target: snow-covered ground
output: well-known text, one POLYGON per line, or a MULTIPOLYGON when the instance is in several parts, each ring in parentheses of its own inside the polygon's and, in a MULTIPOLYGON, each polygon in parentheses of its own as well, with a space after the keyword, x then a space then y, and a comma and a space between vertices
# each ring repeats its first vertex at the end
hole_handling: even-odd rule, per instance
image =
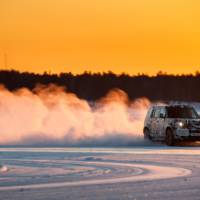
POLYGON ((142 199, 180 199, 191 200, 200 199, 200 145, 172 147, 159 146, 146 146, 127 148, 0 148, 0 200, 13 200, 64 199, 70 200, 79 199, 142 199))

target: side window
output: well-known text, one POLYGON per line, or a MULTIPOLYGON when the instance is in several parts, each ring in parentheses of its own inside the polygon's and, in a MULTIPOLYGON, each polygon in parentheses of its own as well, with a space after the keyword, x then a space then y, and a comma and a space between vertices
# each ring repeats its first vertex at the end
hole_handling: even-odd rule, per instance
POLYGON ((162 114, 162 117, 166 117, 166 112, 165 108, 161 108, 160 111, 160 117, 162 114))
POLYGON ((155 111, 154 116, 155 118, 159 118, 160 116, 160 109, 158 107, 155 111))
POLYGON ((154 109, 152 109, 150 117, 153 118, 154 118, 155 111, 155 107, 154 109))
POLYGON ((152 118, 159 118, 160 112, 159 108, 155 108, 152 110, 151 117, 152 118))

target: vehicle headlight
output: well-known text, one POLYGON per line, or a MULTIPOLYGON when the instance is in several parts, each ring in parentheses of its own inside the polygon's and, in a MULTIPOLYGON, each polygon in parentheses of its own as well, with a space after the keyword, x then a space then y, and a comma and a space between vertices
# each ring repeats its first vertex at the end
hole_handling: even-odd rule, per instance
POLYGON ((187 125, 183 122, 181 121, 177 121, 179 122, 176 122, 176 127, 178 128, 182 128, 186 126, 187 125))

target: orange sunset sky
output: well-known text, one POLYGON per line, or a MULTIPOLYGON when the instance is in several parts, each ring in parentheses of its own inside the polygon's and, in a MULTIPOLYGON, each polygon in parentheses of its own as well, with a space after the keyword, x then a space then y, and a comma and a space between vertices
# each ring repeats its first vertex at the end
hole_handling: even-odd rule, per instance
POLYGON ((86 70, 90 70, 94 72, 99 72, 111 70, 116 73, 124 72, 132 74, 140 72, 154 74, 160 70, 170 73, 190 73, 200 70, 200 0, 0 0, 0 63, 1 69, 15 69, 23 71, 31 71, 41 73, 45 71, 50 71, 54 73, 65 72, 81 73, 86 70))

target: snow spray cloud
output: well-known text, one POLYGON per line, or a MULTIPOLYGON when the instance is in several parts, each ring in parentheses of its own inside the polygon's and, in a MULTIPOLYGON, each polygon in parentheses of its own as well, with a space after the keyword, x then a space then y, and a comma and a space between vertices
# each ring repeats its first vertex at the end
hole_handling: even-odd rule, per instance
POLYGON ((99 146, 113 146, 137 144, 143 141, 142 133, 144 117, 150 104, 149 100, 145 98, 141 98, 131 102, 128 98, 127 94, 121 90, 117 89, 112 90, 103 98, 95 102, 88 103, 86 100, 80 99, 74 94, 65 92, 64 88, 53 85, 47 86, 37 86, 33 91, 23 88, 13 92, 10 92, 1 85, 0 92, 0 145, 41 145, 92 146, 90 145, 99 146))

